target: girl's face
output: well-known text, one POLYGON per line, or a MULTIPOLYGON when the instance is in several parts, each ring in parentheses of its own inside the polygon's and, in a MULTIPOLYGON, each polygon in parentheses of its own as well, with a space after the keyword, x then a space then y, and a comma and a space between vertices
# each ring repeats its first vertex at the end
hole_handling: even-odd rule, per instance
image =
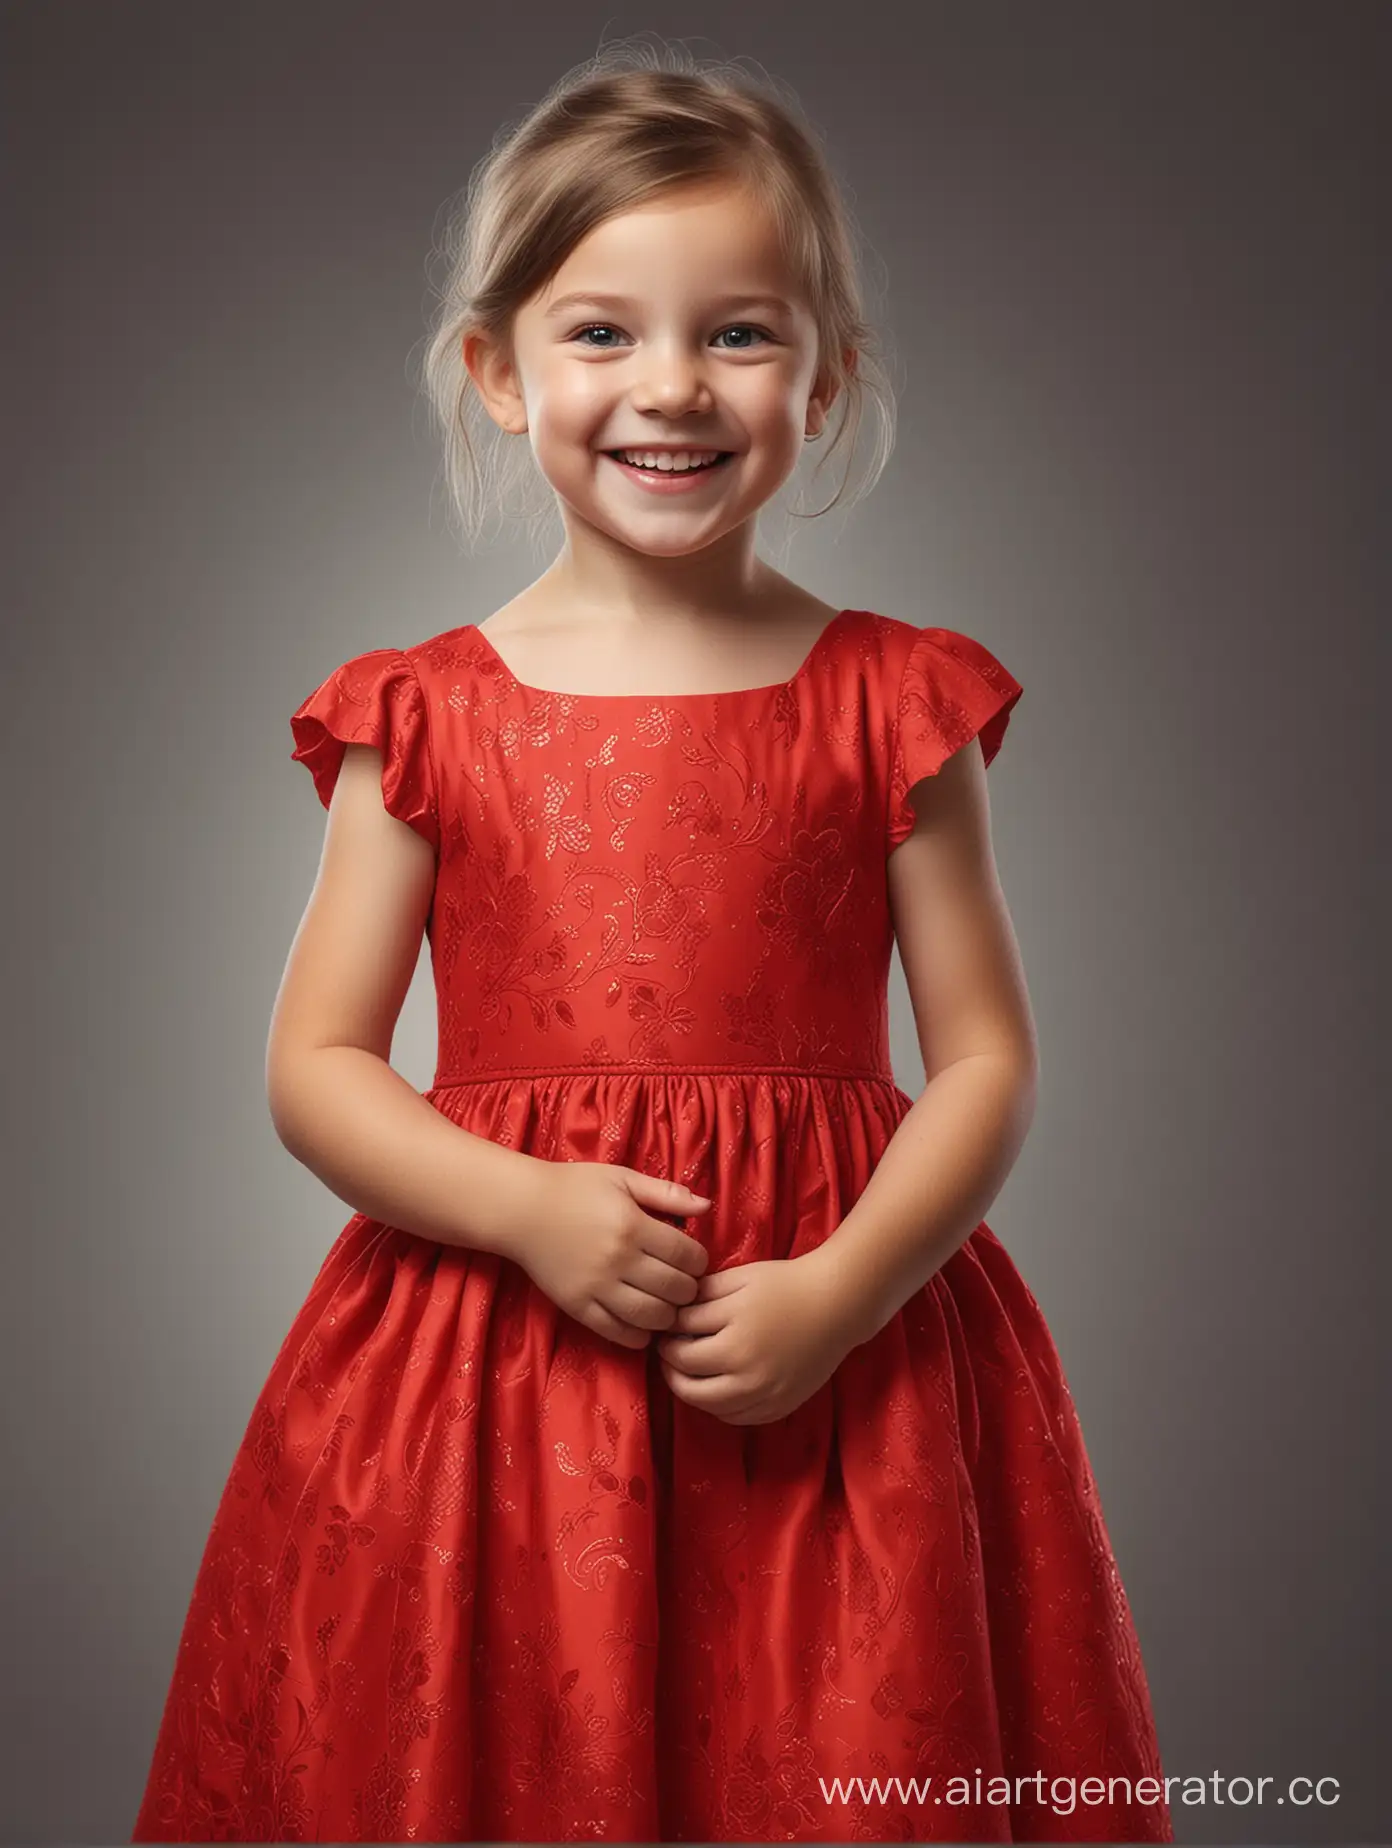
POLYGON ((702 549, 754 517, 796 468, 805 435, 821 430, 830 402, 818 373, 817 332, 765 214, 745 191, 725 184, 692 186, 602 223, 574 249, 547 285, 514 317, 513 360, 464 355, 496 421, 505 428, 528 431, 539 468, 571 513, 641 553, 679 555, 702 549), (619 449, 671 463, 666 451, 721 452, 725 460, 691 475, 645 473, 615 458, 619 449))

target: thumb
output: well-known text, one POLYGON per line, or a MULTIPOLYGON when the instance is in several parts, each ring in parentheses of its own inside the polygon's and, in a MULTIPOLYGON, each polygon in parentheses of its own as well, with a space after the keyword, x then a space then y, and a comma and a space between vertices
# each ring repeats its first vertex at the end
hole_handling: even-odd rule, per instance
POLYGON ((712 1203, 709 1198, 698 1194, 683 1184, 669 1178, 652 1176, 628 1168, 629 1191, 640 1205, 679 1214, 706 1210, 712 1203))

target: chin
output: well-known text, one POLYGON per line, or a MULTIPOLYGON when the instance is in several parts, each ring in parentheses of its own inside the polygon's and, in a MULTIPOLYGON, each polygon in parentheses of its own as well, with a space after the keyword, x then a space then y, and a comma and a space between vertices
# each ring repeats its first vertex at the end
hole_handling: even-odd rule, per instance
POLYGON ((725 520, 699 531, 688 530, 664 535, 654 529, 654 522, 633 520, 617 516, 607 509, 561 495, 570 513, 592 529, 642 555, 656 557, 680 557, 701 551, 717 541, 736 526, 739 521, 725 520))
POLYGON ((726 528, 689 540, 664 543, 647 535, 631 534, 620 529, 605 527, 611 536, 634 552, 647 557, 679 557, 694 554, 706 549, 720 539, 726 528))

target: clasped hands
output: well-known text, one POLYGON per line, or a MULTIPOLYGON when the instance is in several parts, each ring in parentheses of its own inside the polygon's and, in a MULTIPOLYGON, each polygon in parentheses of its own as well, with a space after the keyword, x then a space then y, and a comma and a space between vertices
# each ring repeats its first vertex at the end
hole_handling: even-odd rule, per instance
POLYGON ((679 1308, 671 1328, 655 1337, 663 1374, 675 1398, 735 1425, 770 1423, 791 1414, 828 1380, 855 1342, 837 1307, 831 1280, 822 1267, 819 1249, 790 1259, 753 1261, 699 1277, 697 1299, 679 1308))
POLYGON ((732 1424, 767 1424, 789 1415, 823 1385, 862 1336, 853 1323, 854 1307, 823 1246, 795 1258, 757 1261, 707 1274, 708 1249, 660 1215, 697 1218, 712 1205, 681 1184, 613 1163, 527 1160, 522 1189, 515 1195, 498 1244, 560 1308, 617 1345, 642 1349, 654 1341, 666 1381, 675 1398, 732 1424))

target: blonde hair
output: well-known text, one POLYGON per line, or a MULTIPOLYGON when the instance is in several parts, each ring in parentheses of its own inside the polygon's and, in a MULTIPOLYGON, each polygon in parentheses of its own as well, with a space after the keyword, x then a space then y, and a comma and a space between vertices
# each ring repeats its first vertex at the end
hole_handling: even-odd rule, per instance
MULTIPOLYGON (((895 402, 889 374, 865 312, 851 217, 814 131, 785 85, 747 77, 734 60, 699 61, 677 44, 660 41, 651 49, 640 36, 612 43, 568 72, 519 123, 501 128, 452 209, 441 250, 446 267, 422 365, 422 385, 443 442, 447 497, 471 547, 478 540, 488 508, 500 508, 519 487, 535 538, 537 519, 555 507, 551 496, 529 511, 525 504, 540 477, 526 447, 494 426, 462 361, 462 336, 476 329, 508 346, 515 311, 544 287, 579 241, 605 220, 694 181, 732 181, 745 186, 767 209, 816 321, 820 364, 827 366, 843 412, 835 436, 822 451, 819 470, 846 436, 853 456, 865 400, 873 400, 881 424, 861 498, 876 482, 893 447, 895 402)), ((846 477, 836 495, 812 519, 834 507, 845 490, 846 477)))

